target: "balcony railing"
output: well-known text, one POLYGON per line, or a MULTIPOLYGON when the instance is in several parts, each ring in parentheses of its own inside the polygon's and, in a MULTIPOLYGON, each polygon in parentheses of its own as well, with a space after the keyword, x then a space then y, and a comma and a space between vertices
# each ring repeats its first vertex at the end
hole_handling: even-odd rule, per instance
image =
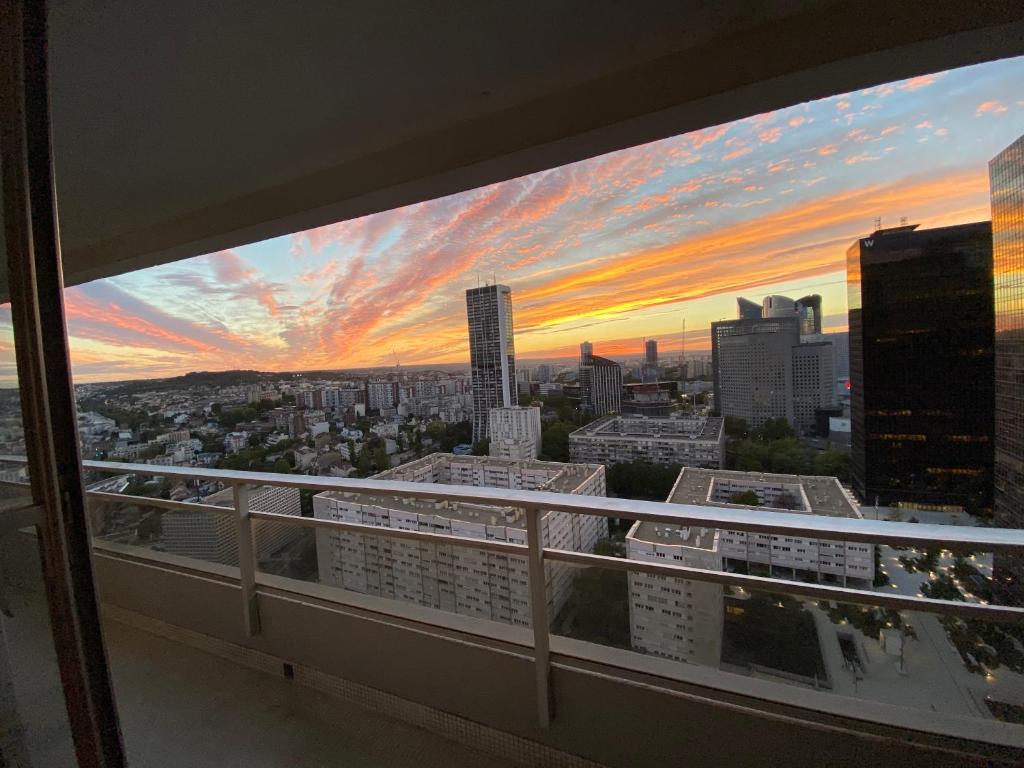
MULTIPOLYGON (((524 632, 506 633, 502 638, 529 645, 533 649, 537 712, 540 725, 545 728, 552 720, 551 661, 551 620, 546 593, 545 564, 555 563, 641 573, 727 586, 758 593, 794 595, 821 601, 915 611, 972 620, 1024 625, 1024 608, 931 598, 689 567, 543 547, 540 521, 546 512, 557 511, 666 524, 918 548, 937 547, 958 551, 1024 554, 1024 530, 897 522, 666 503, 545 492, 381 480, 324 477, 96 461, 84 461, 85 469, 103 473, 141 475, 172 479, 215 481, 233 489, 233 507, 89 490, 91 501, 118 504, 132 503, 173 512, 205 512, 234 519, 239 557, 240 607, 249 635, 260 633, 258 586, 280 586, 279 579, 259 573, 252 528, 254 520, 303 528, 329 530, 479 550, 527 559, 528 567, 532 642, 523 643, 524 632), (277 486, 318 492, 335 491, 514 507, 526 511, 527 545, 522 544, 250 510, 249 489, 259 486, 277 486)), ((997 740, 1017 747, 1024 743, 1013 727, 997 740)), ((0 462, 25 463, 22 457, 0 456, 0 462)), ((97 539, 94 546, 101 549, 111 546, 97 539)), ((0 485, 21 485, 16 481, 2 480, 0 485)))

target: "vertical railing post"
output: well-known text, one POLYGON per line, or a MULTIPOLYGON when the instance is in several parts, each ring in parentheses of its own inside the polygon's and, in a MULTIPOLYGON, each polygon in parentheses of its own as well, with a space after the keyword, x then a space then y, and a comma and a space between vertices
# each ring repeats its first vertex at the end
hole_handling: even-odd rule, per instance
POLYGON ((243 614, 246 634, 251 637, 260 632, 260 621, 255 582, 256 557, 249 505, 249 486, 244 484, 235 484, 233 489, 237 523, 238 556, 241 592, 243 601, 243 614))
POLYGON ((552 716, 552 699, 550 681, 550 631, 547 604, 547 593, 541 524, 542 512, 537 509, 528 509, 526 514, 528 546, 528 575, 530 594, 531 616, 534 638, 535 673, 536 677, 536 696, 539 723, 542 728, 547 728, 550 724, 552 716))

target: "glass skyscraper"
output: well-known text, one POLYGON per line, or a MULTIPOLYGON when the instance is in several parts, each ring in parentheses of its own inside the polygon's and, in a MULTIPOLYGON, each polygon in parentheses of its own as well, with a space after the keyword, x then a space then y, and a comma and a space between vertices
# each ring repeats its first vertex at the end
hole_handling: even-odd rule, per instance
POLYGON ((469 337, 473 410, 473 441, 477 442, 488 438, 488 413, 491 408, 515 405, 516 381, 511 288, 503 285, 491 285, 466 290, 466 296, 469 337))
POLYGON ((993 421, 993 338, 992 223, 981 222, 919 231, 915 225, 880 230, 855 242, 847 251, 852 431, 851 473, 854 489, 866 504, 900 505, 985 513, 992 509, 993 421))
MULTIPOLYGON (((1024 528, 1024 135, 992 159, 989 166, 992 210, 995 317, 995 455, 994 476, 995 514, 999 526, 1024 528)), ((1019 558, 996 557, 994 575, 1003 599, 1010 597, 1010 602, 1020 602, 1024 565, 1019 558)))

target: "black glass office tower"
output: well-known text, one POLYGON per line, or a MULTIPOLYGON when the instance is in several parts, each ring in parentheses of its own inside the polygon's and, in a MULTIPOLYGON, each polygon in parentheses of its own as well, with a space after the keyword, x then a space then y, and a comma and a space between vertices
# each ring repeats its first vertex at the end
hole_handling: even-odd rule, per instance
MULTIPOLYGON (((995 437, 994 500, 997 525, 1024 529, 1024 135, 994 158, 989 165, 992 213, 995 310, 995 437)), ((1019 604, 1024 596, 1024 562, 1021 558, 997 555, 994 562, 997 600, 1019 604)))
POLYGON ((978 514, 991 514, 994 428, 993 341, 994 335, 992 229, 990 221, 919 231, 915 225, 880 230, 854 243, 847 252, 852 432, 851 474, 854 488, 865 504, 897 505, 904 503, 921 508, 963 510, 978 514))

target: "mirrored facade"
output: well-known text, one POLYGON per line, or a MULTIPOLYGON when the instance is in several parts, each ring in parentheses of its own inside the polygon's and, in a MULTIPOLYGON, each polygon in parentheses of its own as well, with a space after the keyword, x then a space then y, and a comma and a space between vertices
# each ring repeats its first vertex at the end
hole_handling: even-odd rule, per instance
MULTIPOLYGON (((994 158, 989 165, 992 210, 995 313, 995 455, 994 478, 995 510, 998 524, 1008 527, 1024 528, 1024 135, 994 158)), ((1001 557, 996 560, 995 577, 1018 601, 1022 563, 1001 557)))
POLYGON ((915 225, 880 230, 855 242, 847 252, 850 347, 852 441, 851 472, 854 488, 866 504, 899 505, 908 503, 920 508, 988 514, 991 510, 993 419, 993 311, 991 222, 977 223, 918 231, 915 225))

